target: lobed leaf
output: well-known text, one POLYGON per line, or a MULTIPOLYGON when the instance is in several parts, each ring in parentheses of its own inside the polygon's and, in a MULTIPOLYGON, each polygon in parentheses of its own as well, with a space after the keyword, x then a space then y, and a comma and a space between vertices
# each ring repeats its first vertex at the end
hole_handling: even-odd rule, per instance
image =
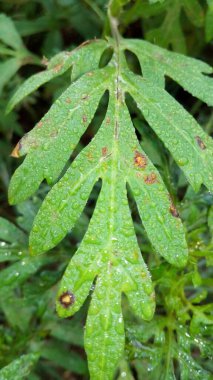
POLYGON ((24 98, 37 89, 42 85, 46 83, 52 79, 63 74, 70 68, 73 66, 72 71, 72 80, 75 80, 78 76, 83 74, 89 71, 97 68, 101 56, 107 45, 104 40, 95 40, 93 41, 89 41, 87 44, 83 44, 71 52, 62 52, 53 57, 49 62, 45 71, 35 74, 26 80, 22 86, 18 89, 14 95, 10 100, 7 107, 7 112, 9 112, 24 98))
POLYGON ((213 144, 211 138, 207 136, 200 126, 197 123, 172 97, 159 87, 155 87, 144 80, 128 73, 125 79, 128 84, 129 91, 137 103, 149 125, 154 129, 157 135, 161 138, 165 145, 169 150, 195 190, 199 189, 203 182, 209 189, 213 189, 212 185, 213 183, 213 144))
POLYGON ((25 161, 18 169, 13 177, 9 191, 10 204, 21 202, 35 192, 45 177, 50 184, 54 182, 60 174, 71 154, 94 115, 100 99, 105 91, 105 84, 111 71, 104 69, 90 74, 85 74, 65 91, 36 126, 35 129, 24 136, 15 149, 13 155, 20 156, 29 153, 25 161), (24 191, 20 191, 23 183, 22 180, 23 176, 26 179, 24 191), (33 177, 29 173, 34 173, 33 177))
POLYGON ((133 39, 135 40, 124 40, 121 48, 130 50, 136 54, 141 64, 142 72, 144 63, 148 63, 150 61, 154 61, 156 66, 159 66, 160 70, 167 76, 171 78, 183 87, 187 91, 194 96, 200 99, 212 107, 213 103, 213 82, 211 77, 205 74, 212 74, 213 70, 208 64, 196 59, 184 56, 184 55, 168 51, 152 44, 146 41, 139 40, 133 39))
MULTIPOLYGON (((76 224, 97 181, 101 181, 101 190, 87 231, 77 251, 72 258, 64 274, 58 293, 56 305, 58 313, 61 317, 68 317, 78 311, 90 293, 94 289, 88 315, 85 336, 85 343, 92 379, 112 379, 117 364, 122 356, 124 344, 124 331, 121 304, 122 294, 126 295, 133 311, 140 318, 147 320, 152 318, 155 306, 153 287, 149 273, 138 246, 128 200, 129 191, 135 199, 141 219, 151 243, 157 252, 173 265, 184 266, 187 259, 187 249, 183 226, 178 213, 158 172, 140 146, 135 134, 130 115, 125 99, 128 93, 132 96, 147 122, 167 147, 196 191, 203 182, 207 187, 212 188, 213 169, 212 162, 212 142, 193 118, 164 89, 164 76, 169 75, 191 93, 210 104, 213 103, 211 78, 203 75, 213 72, 209 66, 199 61, 166 51, 147 42, 134 40, 122 40, 120 46, 115 46, 112 39, 108 44, 104 42, 95 53, 94 65, 90 71, 93 61, 84 67, 85 50, 80 57, 74 53, 72 59, 74 81, 59 98, 33 130, 24 137, 14 150, 13 156, 28 155, 13 177, 9 191, 10 202, 14 204, 33 194, 45 178, 49 184, 56 182, 45 199, 35 219, 30 236, 30 246, 32 254, 36 255, 56 246, 76 224), (110 92, 106 115, 101 126, 89 144, 73 159, 69 168, 62 174, 69 159, 80 139, 92 120, 101 98, 106 91, 110 92), (142 69, 143 77, 133 74, 128 68, 123 54, 124 50, 130 50, 138 56, 142 69), (110 45, 114 50, 113 57, 106 67, 99 69, 99 61, 104 50, 110 45)), ((171 378, 173 369, 168 367, 166 377, 171 378)))

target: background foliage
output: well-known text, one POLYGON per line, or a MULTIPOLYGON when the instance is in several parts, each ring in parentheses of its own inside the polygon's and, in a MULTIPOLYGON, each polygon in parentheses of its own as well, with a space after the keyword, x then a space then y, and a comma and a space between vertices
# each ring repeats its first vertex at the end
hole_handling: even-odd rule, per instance
MULTIPOLYGON (((94 190, 78 224, 65 240, 51 252, 41 257, 30 258, 28 250, 28 233, 31 228, 33 219, 48 189, 48 185, 43 184, 36 196, 16 207, 9 207, 7 197, 8 183, 17 162, 9 157, 12 148, 23 134, 29 131, 66 87, 69 80, 68 73, 54 80, 29 97, 11 114, 5 117, 5 107, 12 94, 26 78, 40 70, 52 56, 62 50, 72 49, 87 39, 102 36, 109 33, 109 26, 106 17, 107 2, 103 0, 44 0, 38 1, 10 0, 1 2, 0 31, 0 180, 0 262, 1 270, 0 293, 0 316, 1 320, 0 335, 0 379, 88 379, 88 372, 83 343, 83 330, 89 300, 74 317, 66 320, 58 320, 54 305, 58 284, 71 256, 76 250, 87 228, 99 190, 98 185, 94 190)), ((131 208, 139 238, 140 247, 148 264, 156 290, 157 309, 152 322, 144 322, 131 314, 127 301, 123 299, 126 324, 126 350, 117 372, 117 379, 171 379, 175 378, 188 379, 208 379, 212 370, 211 351, 212 319, 211 294, 213 213, 212 208, 212 197, 204 187, 197 194, 193 190, 158 138, 151 139, 152 133, 139 113, 133 109, 135 127, 142 146, 159 170, 178 208, 186 230, 189 249, 189 262, 184 270, 176 269, 154 253, 140 220, 135 203, 130 199, 131 208)), ((199 58, 212 65, 213 10, 211 1, 184 0, 146 1, 124 2, 124 9, 119 16, 122 35, 132 38, 145 38, 161 46, 199 58)), ((206 105, 192 97, 171 80, 167 80, 166 88, 199 122, 208 134, 213 131, 213 113, 206 105)), ((103 114, 100 106, 94 124, 81 142, 83 147, 93 134, 94 127, 103 114)), ((135 60, 130 56, 130 63, 137 69, 135 60)))

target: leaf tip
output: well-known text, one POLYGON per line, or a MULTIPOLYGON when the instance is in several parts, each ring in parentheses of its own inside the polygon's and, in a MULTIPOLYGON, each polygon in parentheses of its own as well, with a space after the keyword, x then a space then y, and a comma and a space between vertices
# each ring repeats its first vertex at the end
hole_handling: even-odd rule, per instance
POLYGON ((15 158, 19 158, 20 156, 20 152, 21 146, 20 142, 18 142, 13 150, 10 155, 11 157, 15 158))
POLYGON ((58 299, 58 301, 63 308, 66 309, 73 305, 75 302, 75 295, 69 291, 64 291, 66 292, 61 293, 58 299))

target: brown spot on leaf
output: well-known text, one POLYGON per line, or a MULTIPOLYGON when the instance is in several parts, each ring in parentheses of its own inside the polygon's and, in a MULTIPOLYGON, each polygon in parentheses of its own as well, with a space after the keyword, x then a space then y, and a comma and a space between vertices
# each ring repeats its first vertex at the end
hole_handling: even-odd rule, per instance
POLYGON ((88 95, 86 94, 84 95, 83 95, 81 99, 83 100, 87 100, 88 99, 88 95))
POLYGON ((87 118, 86 115, 83 115, 82 119, 84 123, 87 122, 87 118))
POLYGON ((70 104, 71 102, 71 100, 68 96, 65 101, 66 101, 66 103, 70 104))
POLYGON ((173 217, 177 217, 175 218, 179 217, 179 214, 173 203, 174 202, 171 202, 169 210, 173 217))
POLYGON ((54 73, 58 73, 61 69, 63 67, 63 63, 55 65, 53 69, 54 73))
POLYGON ((10 156, 15 158, 19 158, 20 156, 19 151, 20 153, 21 146, 21 142, 18 142, 12 152, 10 156))
POLYGON ((144 181, 146 184, 153 184, 157 182, 157 177, 155 173, 150 173, 149 175, 145 176, 144 181))
POLYGON ((37 128, 41 128, 43 126, 43 122, 41 120, 38 124, 37 122, 37 128))
POLYGON ((88 71, 87 76, 93 76, 93 72, 89 72, 88 71))
POLYGON ((106 157, 108 151, 107 147, 103 147, 102 150, 102 156, 105 157, 106 157))
POLYGON ((67 308, 71 306, 75 302, 75 298, 74 294, 70 293, 72 292, 67 291, 63 293, 62 293, 59 299, 61 305, 65 308, 67 308))
POLYGON ((106 124, 110 124, 111 121, 109 117, 107 117, 106 120, 106 124))
POLYGON ((196 136, 195 138, 199 147, 203 150, 207 149, 206 148, 206 146, 199 136, 196 136))
POLYGON ((139 167, 139 168, 143 169, 145 168, 147 164, 147 160, 145 156, 138 151, 136 149, 134 157, 134 162, 135 166, 139 167))

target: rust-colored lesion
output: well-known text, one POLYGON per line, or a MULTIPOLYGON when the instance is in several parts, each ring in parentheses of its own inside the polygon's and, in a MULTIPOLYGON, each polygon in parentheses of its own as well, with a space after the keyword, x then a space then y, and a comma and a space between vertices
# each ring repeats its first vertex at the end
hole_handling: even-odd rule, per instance
POLYGON ((108 152, 108 148, 107 147, 103 147, 102 150, 102 156, 105 157, 106 157, 108 152))
POLYGON ((36 126, 37 128, 41 128, 43 126, 43 122, 41 121, 39 122, 38 122, 36 126))
POLYGON ((52 70, 55 72, 53 73, 58 73, 62 68, 64 63, 60 63, 60 64, 55 65, 52 70))
POLYGON ((66 100, 65 100, 67 104, 70 104, 71 102, 71 98, 67 97, 66 100))
POLYGON ((173 217, 179 218, 177 217, 179 217, 179 213, 175 206, 174 205, 172 201, 170 204, 170 206, 169 210, 173 217))
POLYGON ((20 152, 22 145, 21 146, 21 141, 19 141, 16 145, 11 154, 10 155, 11 157, 18 158, 20 157, 20 152))
POLYGON ((157 182, 158 182, 157 175, 153 172, 149 174, 144 177, 144 182, 149 185, 153 184, 157 182))
POLYGON ((134 156, 134 165, 139 168, 141 169, 145 169, 145 168, 147 164, 147 160, 146 156, 141 153, 140 152, 136 150, 134 156))
POLYGON ((60 297, 59 296, 59 301, 61 305, 65 308, 67 308, 74 304, 75 300, 75 298, 74 294, 69 291, 65 291, 67 292, 62 293, 60 297))
POLYGON ((82 116, 82 120, 85 124, 87 121, 87 116, 85 115, 82 116))
POLYGON ((106 124, 108 124, 109 125, 111 121, 109 116, 108 118, 107 116, 106 120, 106 124))
POLYGON ((196 141, 198 145, 200 148, 200 149, 205 150, 206 149, 206 145, 205 144, 199 136, 195 136, 196 141))
POLYGON ((168 194, 169 202, 170 200, 170 205, 169 210, 172 215, 173 216, 177 218, 178 216, 179 218, 179 213, 174 204, 172 198, 170 194, 168 194))

